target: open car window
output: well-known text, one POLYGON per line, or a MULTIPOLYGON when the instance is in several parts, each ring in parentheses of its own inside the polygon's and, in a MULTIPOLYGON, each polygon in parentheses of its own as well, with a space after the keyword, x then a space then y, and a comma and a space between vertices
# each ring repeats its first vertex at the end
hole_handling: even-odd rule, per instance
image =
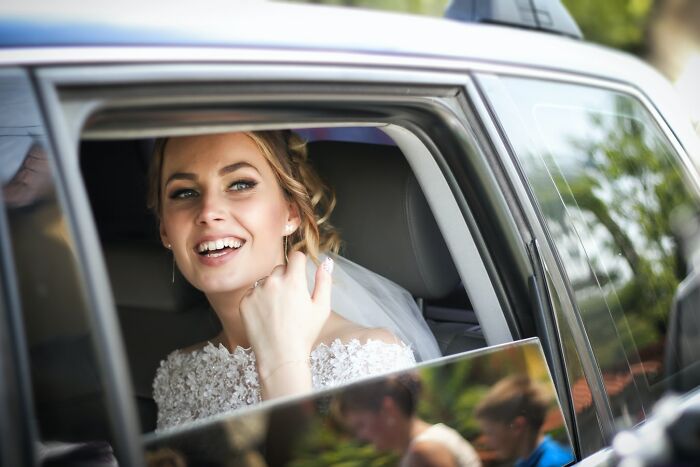
POLYGON ((531 339, 467 353, 422 365, 415 369, 383 376, 310 396, 269 403, 239 413, 223 414, 197 425, 150 435, 146 439, 147 458, 151 462, 166 462, 203 465, 291 465, 300 466, 333 465, 349 462, 360 465, 393 465, 400 461, 409 463, 427 452, 449 451, 459 465, 510 465, 533 458, 550 460, 558 465, 573 463, 573 451, 539 341, 531 339), (402 448, 398 447, 401 430, 406 430, 406 412, 421 434, 402 448))
MULTIPOLYGON (((306 151, 313 167, 336 195, 336 204, 329 221, 341 234, 342 244, 340 253, 344 258, 398 285, 407 298, 389 296, 382 281, 368 284, 375 292, 368 298, 348 295, 350 276, 335 272, 331 308, 342 315, 345 311, 338 305, 359 300, 408 300, 404 315, 389 318, 411 322, 409 328, 423 326, 437 345, 435 354, 423 355, 402 323, 371 315, 372 302, 354 305, 368 311, 363 315, 351 315, 362 326, 388 329, 411 347, 418 361, 485 347, 486 341, 474 310, 419 183, 402 151, 385 132, 373 127, 302 128, 298 134, 307 140, 306 151)), ((159 242, 157 220, 146 209, 147 172, 155 141, 149 138, 113 140, 88 139, 82 143, 80 154, 81 170, 98 230, 122 331, 143 431, 151 431, 156 427, 157 409, 154 399, 154 380, 158 368, 171 363, 169 357, 176 350, 189 348, 214 339, 221 330, 219 320, 202 293, 188 283, 174 264, 170 252, 159 242)), ((173 378, 167 385, 173 389, 178 383, 173 378)), ((235 392, 238 387, 233 380, 229 388, 235 392)), ((346 268, 344 260, 336 257, 336 262, 346 268)), ((214 346, 205 350, 214 353, 214 346)))

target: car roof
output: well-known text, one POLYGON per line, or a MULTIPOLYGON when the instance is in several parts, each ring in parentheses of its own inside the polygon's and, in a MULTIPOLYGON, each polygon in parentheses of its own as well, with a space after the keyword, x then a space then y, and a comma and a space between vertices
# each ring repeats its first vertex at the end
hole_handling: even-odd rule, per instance
POLYGON ((545 72, 568 73, 631 85, 646 94, 654 104, 663 103, 665 117, 673 114, 671 128, 680 129, 687 151, 697 158, 698 146, 687 111, 668 82, 650 66, 630 55, 572 38, 549 33, 488 24, 471 24, 449 19, 330 6, 243 0, 202 0, 197 3, 129 0, 109 1, 66 0, 59 2, 24 0, 20 2, 5 2, 0 8, 0 65, 132 63, 237 62, 267 63, 276 62, 395 66, 426 70, 445 69, 465 70, 465 62, 497 67, 524 67, 545 72))
POLYGON ((339 7, 256 1, 205 0, 198 2, 173 2, 120 0, 115 2, 65 0, 61 2, 47 2, 39 0, 24 0, 0 7, 0 47, 115 46, 135 46, 242 47, 337 51, 479 60, 535 66, 591 70, 596 64, 589 61, 592 55, 597 56, 595 62, 610 60, 631 60, 628 56, 571 38, 510 27, 480 24, 468 24, 453 20, 339 7))

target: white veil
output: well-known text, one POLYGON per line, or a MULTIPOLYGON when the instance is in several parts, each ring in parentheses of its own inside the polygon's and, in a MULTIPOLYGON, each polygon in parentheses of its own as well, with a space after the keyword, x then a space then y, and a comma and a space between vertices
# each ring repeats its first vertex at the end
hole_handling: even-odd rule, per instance
MULTIPOLYGON (((412 349, 417 361, 424 361, 440 357, 441 353, 434 337, 423 318, 417 305, 410 293, 395 283, 339 255, 331 255, 335 263, 333 271, 333 285, 331 299, 331 309, 348 320, 365 327, 383 328, 392 332, 412 349)), ((310 290, 314 288, 316 267, 310 258, 307 263, 307 278, 310 290)), ((326 255, 319 255, 319 261, 323 261, 326 255)))

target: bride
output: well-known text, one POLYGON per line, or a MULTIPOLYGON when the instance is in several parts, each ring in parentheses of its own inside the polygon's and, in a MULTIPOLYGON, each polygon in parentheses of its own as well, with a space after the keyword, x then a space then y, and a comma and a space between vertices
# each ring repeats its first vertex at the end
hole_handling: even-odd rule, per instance
POLYGON ((439 350, 409 293, 395 284, 337 255, 340 238, 327 221, 335 202, 308 163, 304 143, 291 131, 231 133, 168 138, 157 142, 151 166, 149 204, 159 218, 162 244, 171 251, 180 272, 193 286, 204 292, 221 323, 221 333, 208 341, 170 354, 156 372, 153 387, 158 410, 158 429, 162 429, 273 398, 295 395, 414 365, 417 359, 439 357, 439 350))

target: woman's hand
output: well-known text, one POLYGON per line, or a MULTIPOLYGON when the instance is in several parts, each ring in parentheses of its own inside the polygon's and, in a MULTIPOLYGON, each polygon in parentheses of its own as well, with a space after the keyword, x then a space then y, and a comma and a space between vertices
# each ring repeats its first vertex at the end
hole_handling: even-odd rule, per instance
POLYGON ((306 256, 298 251, 290 254, 287 266, 277 266, 261 284, 253 288, 242 300, 240 306, 241 317, 255 354, 264 395, 266 398, 297 393, 311 389, 311 380, 309 366, 309 356, 322 328, 330 314, 330 309, 332 260, 328 258, 317 270, 314 291, 309 295, 306 277, 306 256), (281 387, 274 383, 273 379, 281 381, 281 387))

